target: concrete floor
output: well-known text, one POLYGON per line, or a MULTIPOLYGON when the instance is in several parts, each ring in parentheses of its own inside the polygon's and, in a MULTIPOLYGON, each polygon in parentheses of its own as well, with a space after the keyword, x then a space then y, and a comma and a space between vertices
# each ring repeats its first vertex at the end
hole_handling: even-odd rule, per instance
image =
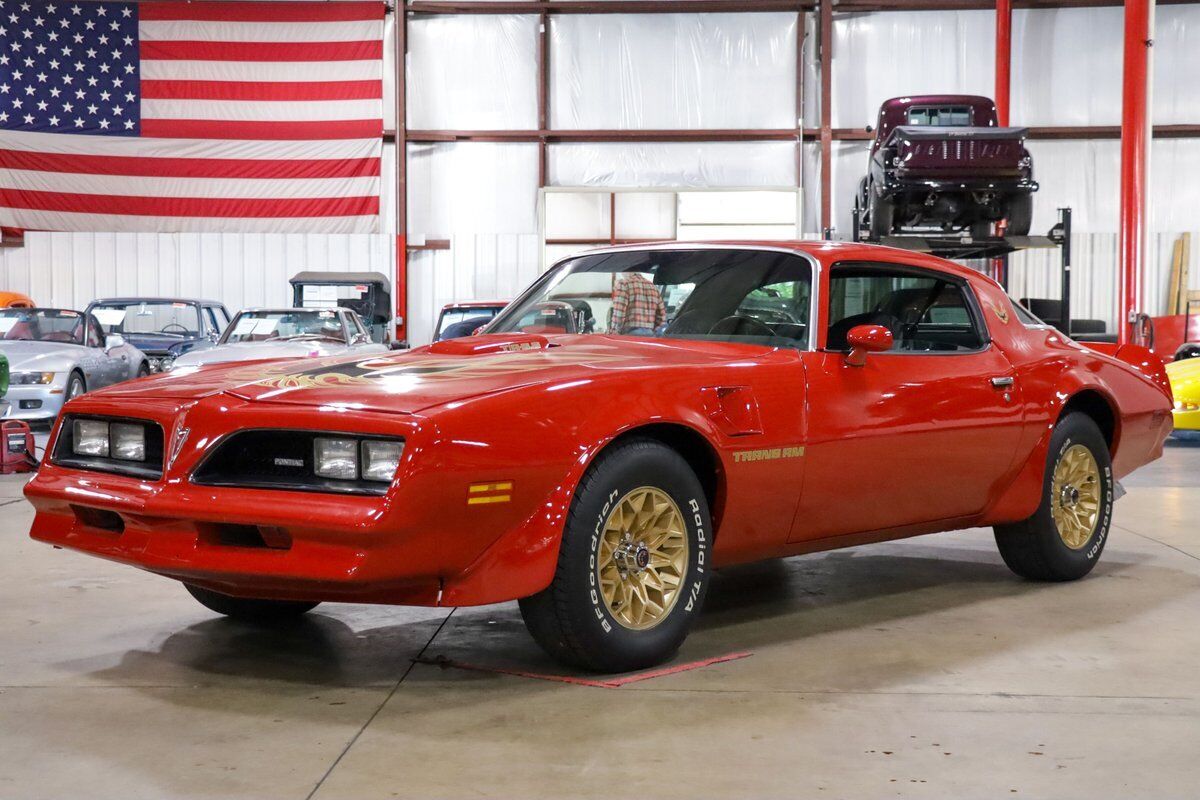
POLYGON ((1200 790, 1200 533, 1200 446, 1175 443, 1164 459, 1129 479, 1104 560, 1089 579, 1065 586, 1017 581, 1000 562, 988 530, 947 534, 725 571, 715 579, 705 614, 677 663, 748 650, 747 658, 610 690, 412 663, 417 654, 530 671, 556 672, 523 630, 515 605, 453 611, 329 605, 284 631, 264 632, 212 616, 169 580, 32 543, 25 537, 32 515, 15 478, 0 479, 0 798, 356 798, 714 797, 1193 798, 1200 790))

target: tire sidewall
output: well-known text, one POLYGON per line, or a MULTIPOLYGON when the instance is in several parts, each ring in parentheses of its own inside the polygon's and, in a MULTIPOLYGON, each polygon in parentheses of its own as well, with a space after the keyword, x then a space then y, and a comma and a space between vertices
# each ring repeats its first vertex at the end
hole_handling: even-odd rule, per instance
POLYGON ((1084 575, 1093 568, 1103 552, 1111 527, 1114 496, 1114 479, 1109 451, 1103 436, 1093 421, 1078 414, 1072 414, 1063 419, 1056 427, 1052 437, 1043 489, 1043 502, 1037 514, 1039 527, 1043 532, 1042 541, 1043 556, 1057 572, 1084 575), (1059 534, 1052 514, 1053 498, 1053 477, 1055 468, 1064 454, 1073 446, 1079 444, 1086 446, 1096 460, 1101 478, 1101 496, 1099 518, 1094 532, 1082 548, 1075 549, 1068 547, 1059 534))
POLYGON ((614 666, 657 663, 679 647, 702 608, 708 585, 713 540, 709 508, 702 487, 685 460, 669 448, 653 443, 638 443, 607 456, 574 501, 565 538, 567 578, 565 587, 570 595, 584 598, 584 602, 569 604, 574 631, 588 651, 612 653, 614 666), (630 630, 615 619, 603 601, 597 566, 599 543, 609 515, 617 503, 631 491, 648 486, 662 490, 675 501, 684 520, 689 550, 688 569, 677 601, 667 616, 651 629, 630 630))
POLYGON ((69 400, 81 396, 87 392, 86 380, 77 372, 72 372, 68 380, 66 392, 66 399, 69 400), (77 383, 81 390, 76 394, 73 390, 77 383))

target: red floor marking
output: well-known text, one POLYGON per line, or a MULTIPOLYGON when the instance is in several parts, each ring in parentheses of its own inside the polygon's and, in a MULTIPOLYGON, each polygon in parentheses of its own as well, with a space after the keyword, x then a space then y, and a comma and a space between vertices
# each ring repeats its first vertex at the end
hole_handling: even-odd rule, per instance
POLYGON ((432 659, 417 659, 418 663, 466 670, 565 683, 607 689, 617 689, 628 684, 692 670, 749 657, 752 653, 748 651, 724 655, 698 661, 628 675, 607 680, 538 673, 472 664, 439 657, 432 659))

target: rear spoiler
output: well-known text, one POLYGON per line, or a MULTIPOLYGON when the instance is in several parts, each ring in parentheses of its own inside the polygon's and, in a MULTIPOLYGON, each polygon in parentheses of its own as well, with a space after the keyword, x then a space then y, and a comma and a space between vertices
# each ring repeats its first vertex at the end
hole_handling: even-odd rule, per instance
POLYGON ((1082 346, 1124 362, 1153 381, 1171 396, 1171 390, 1163 359, 1152 351, 1139 345, 1128 344, 1122 345, 1106 342, 1076 342, 1082 346))
POLYGON ((897 126, 887 139, 903 138, 910 141, 957 139, 984 140, 1005 140, 1018 139, 1023 141, 1029 133, 1029 127, 973 127, 951 126, 897 126))

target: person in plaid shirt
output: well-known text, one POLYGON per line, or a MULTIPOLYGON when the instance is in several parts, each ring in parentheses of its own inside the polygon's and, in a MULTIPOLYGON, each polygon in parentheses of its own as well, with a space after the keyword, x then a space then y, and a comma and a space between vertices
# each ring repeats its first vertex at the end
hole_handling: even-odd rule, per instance
POLYGON ((611 318, 609 329, 610 333, 646 336, 654 335, 654 331, 665 321, 666 309, 660 293, 652 283, 639 273, 630 273, 617 277, 613 292, 611 318))

